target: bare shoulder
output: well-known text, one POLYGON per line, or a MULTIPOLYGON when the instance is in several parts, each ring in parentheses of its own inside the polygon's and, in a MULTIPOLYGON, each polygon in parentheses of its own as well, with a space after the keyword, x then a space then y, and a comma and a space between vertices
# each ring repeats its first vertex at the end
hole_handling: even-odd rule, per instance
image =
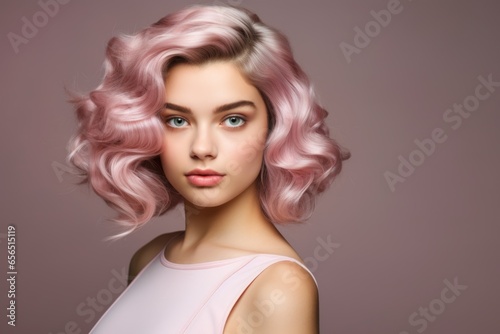
POLYGON ((232 324, 228 324, 227 333, 232 333, 237 318, 239 326, 247 326, 254 333, 264 333, 315 334, 319 332, 319 298, 317 286, 313 278, 309 272, 297 263, 290 261, 280 261, 266 268, 252 283, 244 293, 235 306, 228 321, 232 321, 232 324), (255 316, 258 312, 260 315, 258 323, 255 316))
POLYGON ((319 330, 319 298, 317 286, 313 278, 309 272, 297 263, 290 261, 281 261, 270 266, 259 275, 255 281, 255 291, 257 300, 267 300, 271 297, 270 301, 276 304, 274 316, 269 318, 264 327, 266 332, 273 333, 281 332, 286 333, 317 333, 319 330))
POLYGON ((152 259, 158 254, 169 240, 177 235, 180 232, 178 231, 159 235, 144 245, 135 252, 131 259, 129 267, 129 273, 128 282, 129 284, 152 259))

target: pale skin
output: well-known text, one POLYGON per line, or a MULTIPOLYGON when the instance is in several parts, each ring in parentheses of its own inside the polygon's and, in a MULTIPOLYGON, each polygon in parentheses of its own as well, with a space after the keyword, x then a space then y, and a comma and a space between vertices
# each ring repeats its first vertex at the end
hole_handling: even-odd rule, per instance
MULTIPOLYGON (((177 263, 199 263, 237 257, 250 254, 266 253, 289 256, 303 263, 300 257, 270 221, 265 217, 260 206, 257 181, 262 164, 265 137, 268 127, 267 110, 259 91, 247 81, 234 64, 228 61, 218 61, 199 65, 179 64, 170 69, 165 82, 166 107, 160 114, 165 126, 163 149, 160 155, 167 179, 184 198, 185 210, 185 231, 162 234, 146 244, 135 253, 130 263, 129 276, 130 281, 157 255, 171 238, 176 237, 163 254, 169 261, 177 263), (223 175, 221 183, 211 186, 198 186, 191 184, 185 174, 196 168, 213 170, 223 175)), ((292 261, 282 261, 268 267, 253 281, 231 310, 224 329, 224 334, 240 334, 243 322, 256 334, 280 333, 295 334, 313 334, 319 332, 318 292, 315 282, 305 269, 292 261), (261 312, 256 305, 271 305, 268 312, 258 324, 250 318, 256 312, 261 312)))

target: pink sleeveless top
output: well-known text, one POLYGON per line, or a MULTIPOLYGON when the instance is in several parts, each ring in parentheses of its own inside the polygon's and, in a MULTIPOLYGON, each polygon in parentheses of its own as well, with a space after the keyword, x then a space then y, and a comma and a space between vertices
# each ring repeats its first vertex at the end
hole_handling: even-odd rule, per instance
POLYGON ((176 236, 167 243, 156 257, 148 263, 98 321, 90 333, 95 334, 127 333, 170 334, 188 333, 193 334, 222 334, 228 317, 234 305, 245 290, 260 273, 272 264, 282 261, 291 261, 297 263, 310 273, 317 285, 317 281, 307 267, 295 259, 287 256, 268 254, 252 254, 228 259, 192 264, 183 264, 173 263, 167 260, 164 255, 165 249, 176 236))

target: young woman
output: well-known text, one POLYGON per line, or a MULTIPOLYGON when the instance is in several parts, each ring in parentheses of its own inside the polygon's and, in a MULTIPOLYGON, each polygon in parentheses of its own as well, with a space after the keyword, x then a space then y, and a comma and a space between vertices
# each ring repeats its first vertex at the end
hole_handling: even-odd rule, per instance
POLYGON ((256 15, 242 8, 218 6, 194 6, 169 15, 135 35, 112 38, 107 47, 104 80, 91 94, 74 98, 79 122, 78 132, 71 141, 69 159, 79 169, 96 192, 119 213, 116 221, 127 227, 126 231, 111 238, 119 238, 134 231, 155 217, 183 203, 185 212, 185 230, 160 235, 137 251, 130 262, 130 284, 95 325, 91 333, 301 333, 319 333, 317 282, 299 256, 279 232, 274 224, 300 223, 311 215, 316 195, 326 190, 350 154, 331 139, 324 120, 328 113, 315 101, 314 93, 306 75, 294 60, 286 36, 262 23, 256 15))

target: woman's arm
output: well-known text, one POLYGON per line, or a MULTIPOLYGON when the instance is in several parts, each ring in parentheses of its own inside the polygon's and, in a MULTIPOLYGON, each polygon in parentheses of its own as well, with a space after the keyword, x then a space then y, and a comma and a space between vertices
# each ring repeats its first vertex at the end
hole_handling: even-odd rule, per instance
MULTIPOLYGON (((238 330, 245 328, 255 334, 274 334, 278 333, 297 334, 319 334, 319 298, 316 284, 310 273, 296 263, 289 261, 282 261, 272 265, 262 272, 246 290, 238 302, 237 308, 231 319, 236 319, 230 327, 237 325, 238 330)), ((230 334, 233 328, 226 328, 230 334)))

